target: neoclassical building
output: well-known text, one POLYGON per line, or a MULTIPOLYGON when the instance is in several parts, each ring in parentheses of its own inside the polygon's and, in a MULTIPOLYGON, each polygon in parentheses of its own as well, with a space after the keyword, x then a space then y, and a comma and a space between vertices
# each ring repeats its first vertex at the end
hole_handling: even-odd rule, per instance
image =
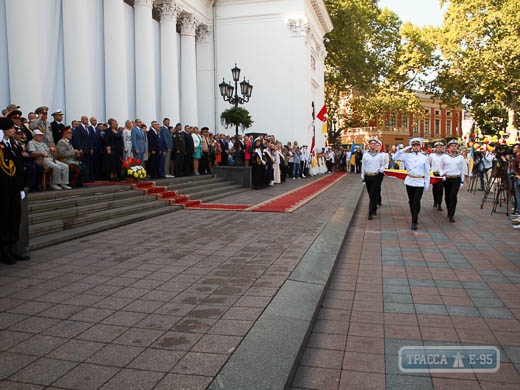
MULTIPOLYGON (((253 86, 252 98, 245 106, 251 113, 254 123, 250 131, 277 134, 284 141, 310 142, 312 102, 319 109, 323 105, 325 48, 322 37, 333 28, 323 0, 0 0, 0 108, 12 102, 21 106, 25 113, 45 104, 52 110, 64 110, 66 123, 83 115, 95 116, 102 121, 114 116, 120 123, 138 117, 149 123, 167 116, 174 122, 209 127, 214 131, 234 134, 234 129, 223 129, 219 118, 222 111, 231 106, 220 97, 218 85, 224 79, 230 82, 232 68, 237 64, 245 77, 253 86)), ((318 139, 317 145, 324 143, 318 139)))

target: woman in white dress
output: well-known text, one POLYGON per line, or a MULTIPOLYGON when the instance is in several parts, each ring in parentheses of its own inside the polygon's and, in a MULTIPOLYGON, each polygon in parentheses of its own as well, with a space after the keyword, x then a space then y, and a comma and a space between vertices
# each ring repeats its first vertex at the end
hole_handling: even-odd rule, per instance
POLYGON ((123 133, 123 138, 124 148, 123 159, 126 160, 130 157, 132 157, 132 144, 131 131, 133 127, 133 122, 129 120, 128 119, 125 123, 125 127, 122 133, 123 133))

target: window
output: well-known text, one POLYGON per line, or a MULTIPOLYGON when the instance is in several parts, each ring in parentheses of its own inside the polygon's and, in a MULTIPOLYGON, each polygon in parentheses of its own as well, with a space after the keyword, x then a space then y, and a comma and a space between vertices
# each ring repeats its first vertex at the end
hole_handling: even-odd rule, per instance
POLYGON ((446 135, 451 134, 452 130, 452 124, 451 120, 447 120, 446 125, 446 135))
POLYGON ((438 116, 440 115, 440 110, 435 110, 435 115, 438 116))
POLYGON ((419 133, 419 122, 416 118, 413 123, 413 132, 415 133, 419 133))
POLYGON ((408 128, 408 117, 403 117, 402 122, 402 127, 404 128, 408 128))
POLYGON ((425 119, 424 122, 424 131, 425 135, 430 132, 430 119, 425 119))
POLYGON ((435 119, 435 134, 438 135, 440 134, 440 121, 439 119, 435 119))
POLYGON ((430 110, 429 109, 425 109, 424 111, 425 115, 430 115, 430 110))
POLYGON ((450 117, 451 117, 451 113, 452 115, 451 111, 447 111, 447 116, 450 117))
POLYGON ((397 127, 396 126, 396 116, 394 115, 392 115, 390 119, 390 126, 393 128, 397 127))

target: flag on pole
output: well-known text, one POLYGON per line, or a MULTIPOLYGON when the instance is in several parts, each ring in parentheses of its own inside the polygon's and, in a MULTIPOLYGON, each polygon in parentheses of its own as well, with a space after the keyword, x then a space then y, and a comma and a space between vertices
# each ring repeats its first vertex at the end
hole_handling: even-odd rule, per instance
POLYGON ((322 126, 322 132, 323 134, 327 134, 327 122, 324 122, 322 126))
POLYGON ((311 143, 310 154, 315 154, 315 136, 313 135, 311 143))
POLYGON ((317 115, 316 117, 321 121, 324 122, 326 122, 327 110, 326 105, 324 105, 317 115))

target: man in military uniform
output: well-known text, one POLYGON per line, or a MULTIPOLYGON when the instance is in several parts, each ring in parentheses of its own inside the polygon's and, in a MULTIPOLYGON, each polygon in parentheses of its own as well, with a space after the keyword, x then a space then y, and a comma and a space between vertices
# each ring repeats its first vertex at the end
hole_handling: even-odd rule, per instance
POLYGON ((56 145, 60 140, 62 138, 63 132, 65 129, 65 125, 62 123, 63 119, 63 111, 62 113, 60 109, 52 114, 54 121, 50 123, 51 128, 52 130, 53 140, 56 145))
POLYGON ((0 141, 0 221, 0 251, 1 261, 7 264, 15 264, 17 260, 28 260, 29 256, 23 255, 16 253, 14 247, 19 238, 19 232, 21 217, 21 199, 25 199, 24 184, 24 165, 21 147, 14 139, 15 130, 13 121, 8 118, 0 118, 0 129, 3 130, 3 137, 0 141))
POLYGON ((380 194, 381 185, 385 167, 385 162, 383 154, 379 153, 379 147, 383 144, 378 138, 371 138, 368 140, 369 146, 369 150, 363 154, 361 168, 361 179, 365 184, 370 199, 368 219, 372 220, 377 213, 377 207, 380 194))
MULTIPOLYGON (((441 161, 444 155, 444 144, 441 142, 436 142, 434 145, 435 149, 433 154, 432 152, 428 157, 432 172, 434 176, 439 176, 440 161, 441 161)), ((432 185, 433 199, 434 200, 433 207, 442 212, 443 185, 444 182, 440 181, 432 185)))
POLYGON ((405 182, 409 203, 410 210, 412 218, 411 229, 417 231, 418 219, 420 209, 422 194, 428 190, 430 182, 430 168, 427 156, 421 151, 422 141, 420 138, 414 138, 410 140, 410 145, 398 151, 394 156, 394 160, 404 162, 407 172, 407 176, 405 182), (412 152, 406 153, 410 148, 412 152))
POLYGON ((37 114, 37 118, 30 122, 30 127, 33 131, 37 129, 43 133, 43 142, 47 144, 52 153, 55 149, 55 144, 50 123, 47 118, 48 118, 48 110, 49 110, 47 106, 41 106, 35 109, 35 113, 37 114))
POLYGON ((445 199, 447 210, 447 215, 450 222, 455 222, 454 216, 456 208, 459 189, 463 186, 465 177, 464 172, 464 158, 458 152, 458 141, 454 139, 448 142, 448 153, 444 155, 440 163, 440 170, 439 174, 443 177, 445 193, 445 199))

